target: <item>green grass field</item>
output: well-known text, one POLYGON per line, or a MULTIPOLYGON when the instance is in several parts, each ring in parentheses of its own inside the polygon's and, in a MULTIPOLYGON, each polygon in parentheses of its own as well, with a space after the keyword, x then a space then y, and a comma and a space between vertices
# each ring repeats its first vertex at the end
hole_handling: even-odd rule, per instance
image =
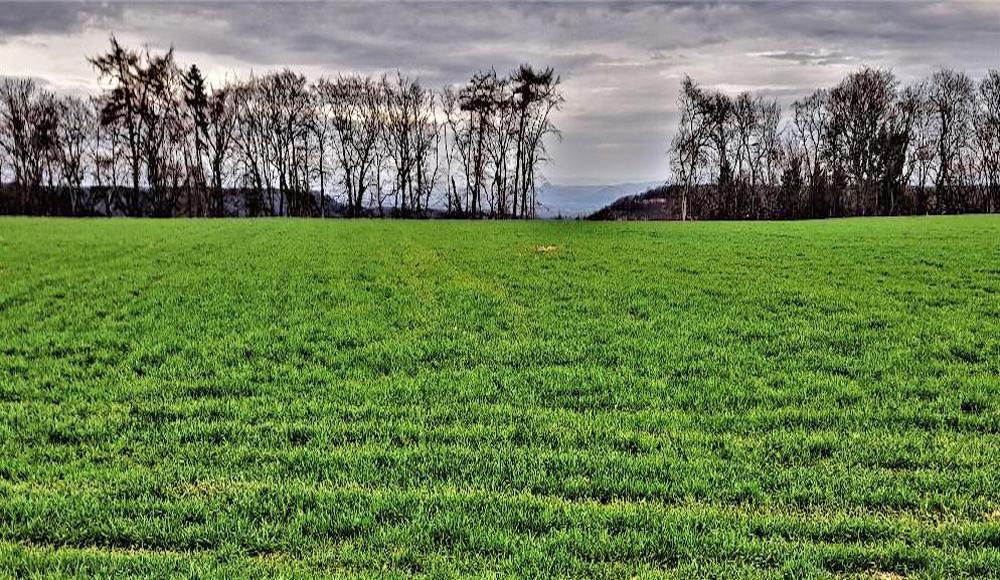
POLYGON ((292 220, 162 221, 1 219, 0 231, 0 575, 263 575, 700 576, 995 576, 1000 574, 1000 218, 975 216, 782 223, 492 223, 292 220))

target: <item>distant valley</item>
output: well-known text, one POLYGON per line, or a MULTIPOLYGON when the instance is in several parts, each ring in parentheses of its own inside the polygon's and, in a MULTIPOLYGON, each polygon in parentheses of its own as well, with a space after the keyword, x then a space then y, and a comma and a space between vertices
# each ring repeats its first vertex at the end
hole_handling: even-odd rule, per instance
POLYGON ((652 188, 662 185, 662 182, 633 182, 627 183, 596 185, 565 185, 546 183, 540 187, 539 198, 542 207, 539 208, 539 216, 546 218, 562 217, 567 218, 586 217, 620 198, 625 196, 643 193, 652 188))

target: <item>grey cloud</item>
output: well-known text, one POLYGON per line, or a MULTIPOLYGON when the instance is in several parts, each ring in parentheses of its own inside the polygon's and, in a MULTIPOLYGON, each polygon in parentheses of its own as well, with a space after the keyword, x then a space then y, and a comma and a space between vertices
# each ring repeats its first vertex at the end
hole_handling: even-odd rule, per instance
POLYGON ((839 64, 849 64, 857 61, 855 58, 844 53, 840 52, 831 52, 819 51, 807 52, 785 51, 778 51, 776 52, 770 52, 760 53, 759 56, 776 60, 784 60, 794 62, 800 65, 825 66, 839 64))
POLYGON ((72 3, 44 2, 4 2, 0 4, 0 38, 8 40, 22 36, 34 34, 62 34, 79 31, 86 26, 115 17, 120 11, 120 6, 72 3))

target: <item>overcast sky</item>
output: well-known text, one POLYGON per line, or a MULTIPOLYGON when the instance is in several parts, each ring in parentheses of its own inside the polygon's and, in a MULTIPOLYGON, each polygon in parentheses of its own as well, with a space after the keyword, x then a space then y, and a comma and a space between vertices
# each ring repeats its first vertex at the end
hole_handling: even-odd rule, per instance
POLYGON ((892 68, 904 83, 920 77, 940 66, 961 67, 977 78, 989 67, 1000 67, 1000 1, 964 2, 897 2, 845 2, 623 3, 619 2, 543 3, 458 2, 250 3, 0 3, 0 74, 40 78, 59 91, 89 92, 97 89, 95 77, 84 57, 103 51, 112 32, 127 44, 164 48, 173 45, 182 64, 197 63, 216 84, 227 76, 290 66, 312 77, 344 71, 377 73, 398 68, 435 87, 464 80, 480 67, 507 71, 522 62, 555 67, 563 80, 566 105, 556 118, 564 139, 551 147, 553 161, 544 174, 555 183, 607 183, 661 180, 667 176, 664 152, 675 117, 677 88, 685 72, 704 85, 731 91, 747 89, 778 96, 784 104, 818 86, 828 86, 864 64, 892 68))

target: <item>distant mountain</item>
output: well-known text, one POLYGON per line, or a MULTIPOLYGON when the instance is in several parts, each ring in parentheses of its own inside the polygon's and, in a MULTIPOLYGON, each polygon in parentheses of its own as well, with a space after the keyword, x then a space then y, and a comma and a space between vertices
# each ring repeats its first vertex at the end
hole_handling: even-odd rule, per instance
POLYGON ((680 219, 681 211, 677 186, 659 185, 639 194, 628 195, 621 197, 587 217, 592 220, 659 220, 680 219))
POLYGON ((539 192, 539 200, 542 206, 539 210, 538 217, 549 218, 560 216, 567 218, 586 217, 605 206, 624 196, 639 194, 661 185, 661 182, 636 182, 605 185, 563 185, 547 183, 541 186, 539 192))

